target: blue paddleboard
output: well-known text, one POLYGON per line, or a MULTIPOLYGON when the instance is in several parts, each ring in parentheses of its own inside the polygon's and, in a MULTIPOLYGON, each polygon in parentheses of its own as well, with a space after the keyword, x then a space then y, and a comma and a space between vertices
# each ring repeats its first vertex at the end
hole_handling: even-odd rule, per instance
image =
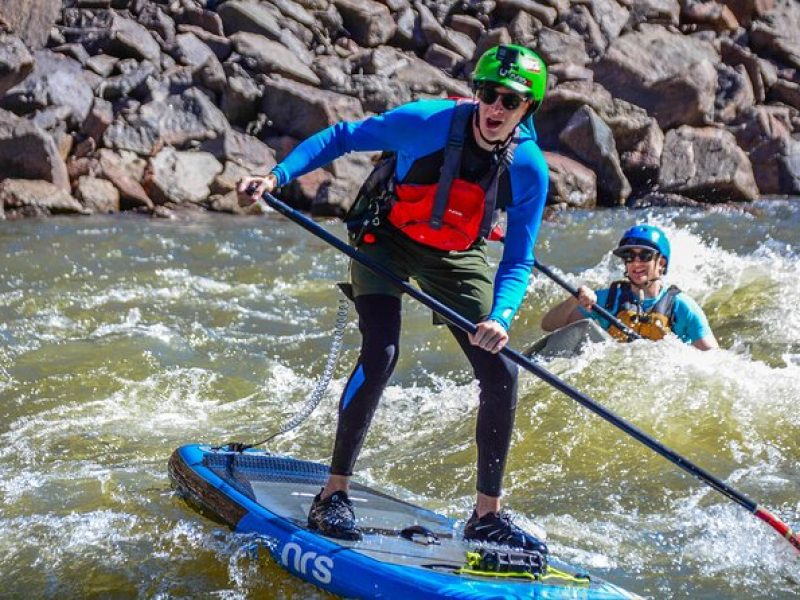
POLYGON ((541 572, 530 574, 488 573, 467 562, 468 551, 475 560, 475 548, 461 539, 455 520, 358 484, 352 485, 350 495, 363 536, 361 541, 334 540, 308 530, 306 520, 312 500, 327 479, 327 465, 251 450, 241 453, 213 449, 204 445, 188 445, 175 450, 169 462, 169 473, 176 491, 196 508, 242 533, 260 534, 274 561, 291 573, 331 593, 350 598, 406 598, 425 599, 454 598, 611 600, 640 598, 594 576, 590 576, 551 558, 541 572))

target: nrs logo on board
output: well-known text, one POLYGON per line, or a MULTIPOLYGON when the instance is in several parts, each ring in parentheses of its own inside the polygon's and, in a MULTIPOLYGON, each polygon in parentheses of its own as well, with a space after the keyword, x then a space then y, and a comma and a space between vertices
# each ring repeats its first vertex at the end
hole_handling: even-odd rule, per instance
POLYGON ((304 552, 301 546, 293 542, 285 544, 281 556, 281 561, 285 567, 290 568, 304 575, 308 575, 311 567, 310 575, 315 579, 321 583, 330 583, 332 579, 333 559, 327 556, 319 556, 315 551, 310 551, 304 552))

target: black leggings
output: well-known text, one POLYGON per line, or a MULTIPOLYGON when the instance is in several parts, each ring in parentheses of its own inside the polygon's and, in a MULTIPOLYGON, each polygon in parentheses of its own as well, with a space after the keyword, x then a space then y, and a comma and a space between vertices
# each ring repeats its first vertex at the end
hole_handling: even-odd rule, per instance
MULTIPOLYGON (((397 362, 401 320, 401 299, 386 295, 364 295, 355 299, 362 339, 360 355, 340 400, 338 424, 331 467, 331 474, 351 475, 377 405, 397 362)), ((471 364, 480 386, 479 405, 476 432, 478 451, 478 467, 477 490, 486 495, 496 497, 501 495, 502 480, 512 432, 516 407, 518 366, 500 354, 492 354, 470 344, 466 333, 450 326, 452 332, 471 364)))

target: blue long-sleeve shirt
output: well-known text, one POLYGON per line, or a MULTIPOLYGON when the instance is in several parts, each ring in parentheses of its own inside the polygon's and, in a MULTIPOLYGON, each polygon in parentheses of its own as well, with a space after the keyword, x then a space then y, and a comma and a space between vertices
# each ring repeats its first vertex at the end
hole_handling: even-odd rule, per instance
MULTIPOLYGON (((280 185, 284 185, 299 176, 326 165, 341 156, 354 151, 391 151, 397 153, 395 180, 401 182, 418 160, 443 150, 446 144, 452 115, 456 101, 434 99, 415 101, 358 122, 341 122, 320 131, 299 144, 273 171, 280 185)), ((519 127, 519 142, 505 174, 509 183, 499 187, 497 202, 507 213, 505 247, 495 278, 492 310, 488 318, 496 321, 508 328, 523 299, 534 260, 534 249, 546 199, 548 183, 548 169, 543 155, 536 142, 535 132, 527 124, 519 127)))

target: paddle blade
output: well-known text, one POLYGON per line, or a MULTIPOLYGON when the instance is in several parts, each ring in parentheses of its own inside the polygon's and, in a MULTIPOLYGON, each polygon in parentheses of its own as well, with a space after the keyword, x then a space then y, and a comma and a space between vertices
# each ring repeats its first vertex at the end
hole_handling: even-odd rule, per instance
POLYGON ((800 551, 800 539, 796 533, 785 523, 775 515, 766 509, 758 505, 753 513, 759 518, 770 525, 774 529, 789 541, 796 550, 800 551))

